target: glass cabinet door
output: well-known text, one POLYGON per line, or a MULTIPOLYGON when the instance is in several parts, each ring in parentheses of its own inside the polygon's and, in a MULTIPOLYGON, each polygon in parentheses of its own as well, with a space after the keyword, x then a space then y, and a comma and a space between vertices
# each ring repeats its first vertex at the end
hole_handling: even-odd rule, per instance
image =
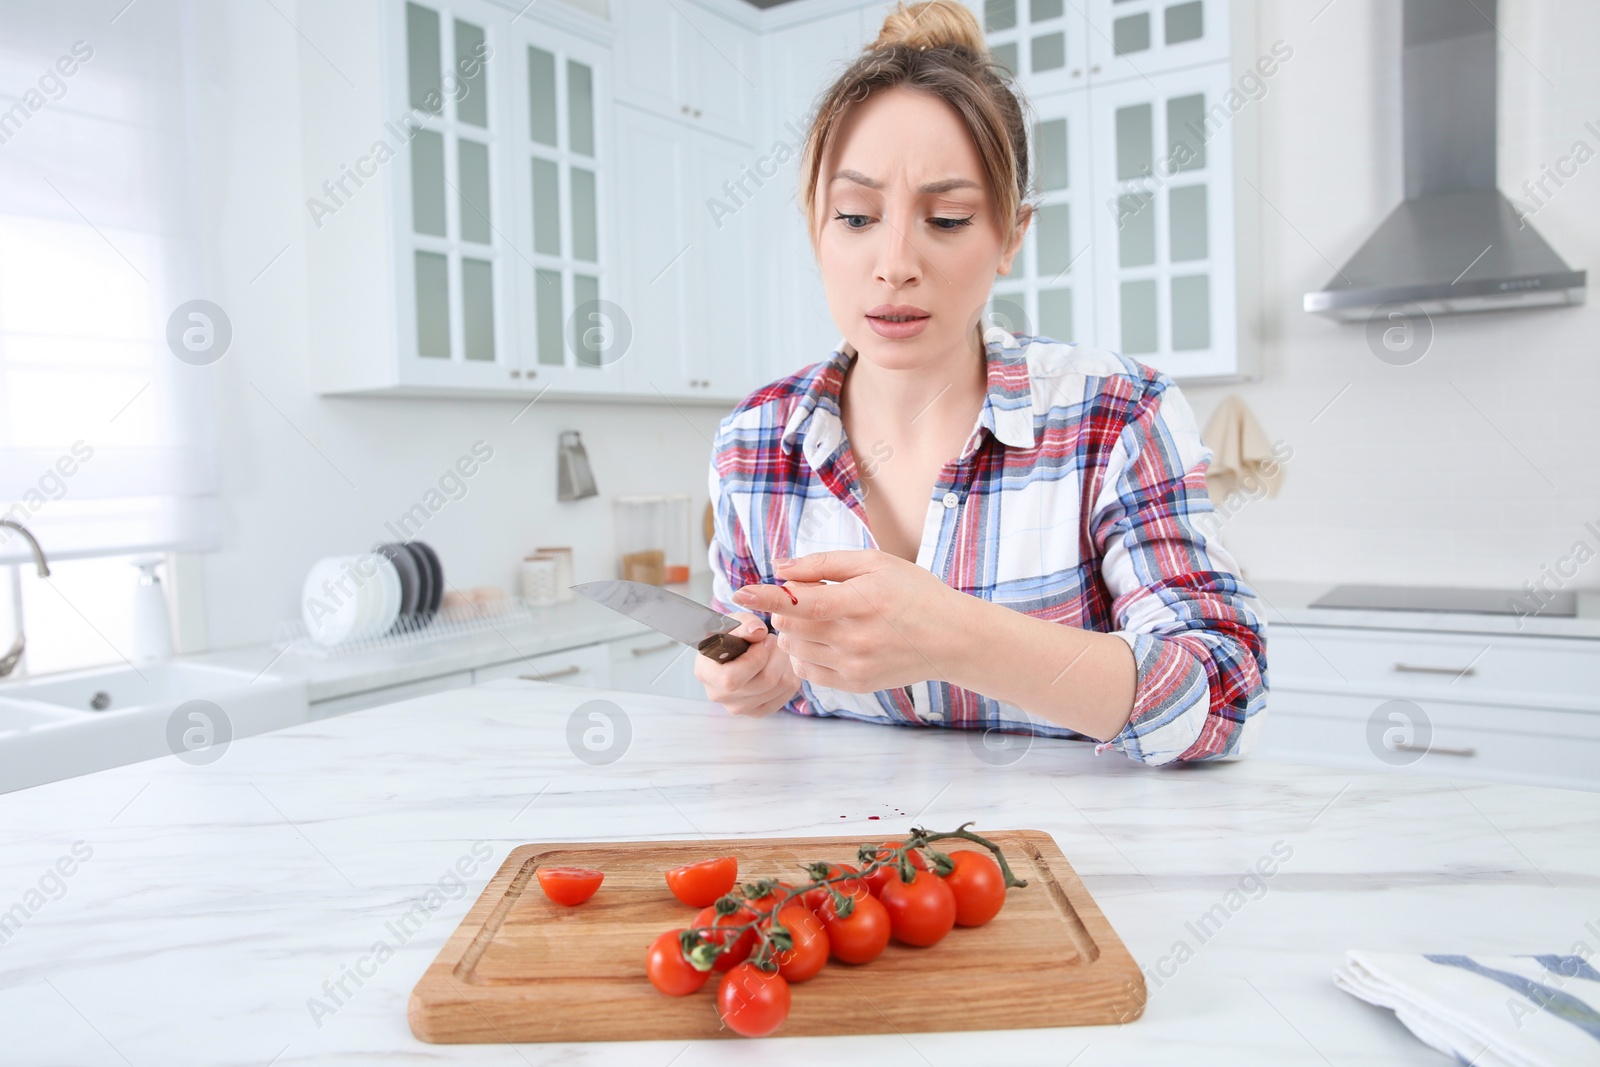
POLYGON ((402 378, 413 384, 450 384, 496 387, 504 385, 514 364, 509 352, 506 307, 503 188, 496 177, 501 106, 494 89, 496 54, 487 9, 406 2, 403 6, 404 60, 404 118, 397 122, 408 139, 403 184, 410 207, 403 221, 407 253, 399 265, 411 321, 402 323, 402 378))
POLYGON ((611 198, 606 144, 607 92, 598 48, 529 20, 514 26, 520 120, 513 136, 522 219, 516 245, 522 252, 520 367, 538 389, 546 385, 570 391, 616 392, 621 386, 621 369, 633 332, 625 311, 615 304, 607 265, 611 198))
POLYGON ((1230 14, 1228 0, 1087 0, 1088 42, 1091 81, 1114 81, 1147 76, 1228 59, 1230 51, 1230 14))
POLYGON ((1076 90, 1032 98, 1035 121, 1030 134, 1030 151, 1039 208, 1009 275, 996 276, 988 321, 1010 331, 1074 343, 1096 343, 1092 212, 1100 209, 1093 196, 1087 93, 1076 90))
POLYGON ((994 59, 1020 79, 1031 95, 1041 95, 1085 85, 1089 67, 1088 28, 1081 3, 1070 0, 982 0, 981 15, 990 49, 994 59))
POLYGON ((1090 102, 1096 211, 1094 215, 1097 322, 1100 343, 1176 376, 1193 377, 1234 373, 1237 365, 1235 292, 1233 120, 1223 99, 1230 85, 1227 64, 1213 65, 1090 88, 1090 102))

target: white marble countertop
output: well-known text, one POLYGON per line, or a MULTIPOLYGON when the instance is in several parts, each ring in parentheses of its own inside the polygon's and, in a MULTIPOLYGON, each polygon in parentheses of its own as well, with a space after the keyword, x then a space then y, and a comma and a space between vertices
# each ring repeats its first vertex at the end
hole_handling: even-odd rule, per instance
POLYGON ((1147 975, 1151 999, 1143 1018, 1120 1027, 767 1040, 761 1063, 1006 1064, 1444 1064, 1388 1014, 1334 989, 1329 975, 1349 947, 1416 952, 1570 952, 1600 948, 1600 794, 1416 777, 1379 776, 1261 761, 1160 770, 1079 743, 1039 740, 1008 764, 971 734, 789 716, 737 719, 713 703, 505 680, 238 740, 206 766, 167 757, 0 796, 0 1026, 7 1065, 573 1064, 688 1065, 750 1063, 754 1050, 733 1041, 448 1047, 415 1041, 404 1018, 408 993, 512 846, 532 841, 843 834, 876 841, 914 826, 1032 827, 1051 832, 1147 975), (627 717, 632 740, 616 762, 591 766, 568 748, 568 719, 583 702, 611 699, 627 717), (1276 848, 1287 859, 1202 939, 1192 925, 1276 848), (432 890, 435 911, 402 945, 390 926, 432 890), (400 947, 380 964, 371 955, 380 940, 400 947), (472 873, 453 884, 458 860, 472 873))
MULTIPOLYGON (((647 627, 579 595, 573 601, 533 608, 531 622, 499 625, 475 633, 410 643, 380 650, 324 657, 298 648, 287 651, 267 644, 181 656, 184 660, 307 681, 307 699, 313 703, 576 647, 650 632, 647 627)), ((664 587, 706 604, 711 600, 711 580, 708 572, 695 572, 688 582, 669 584, 664 587)))
MULTIPOLYGON (((536 609, 531 623, 359 654, 322 657, 262 644, 185 656, 184 660, 306 680, 308 699, 313 703, 647 632, 645 626, 580 597, 571 602, 536 609)), ((1600 639, 1600 595, 1579 595, 1579 616, 1571 619, 1536 617, 1520 620, 1512 616, 1313 608, 1308 605, 1333 587, 1333 583, 1250 580, 1260 594, 1262 610, 1269 622, 1302 625, 1600 639)), ((667 586, 704 604, 711 600, 711 576, 699 570, 687 582, 667 586)))

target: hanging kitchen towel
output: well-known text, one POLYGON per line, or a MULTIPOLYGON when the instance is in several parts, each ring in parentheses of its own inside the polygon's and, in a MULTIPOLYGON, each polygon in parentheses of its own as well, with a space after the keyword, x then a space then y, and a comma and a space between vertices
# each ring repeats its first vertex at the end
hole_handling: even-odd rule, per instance
POLYGON ((1221 505, 1232 492, 1241 488, 1254 499, 1262 495, 1275 496, 1282 479, 1282 458, 1242 399, 1236 395, 1229 395, 1218 407, 1207 424, 1202 438, 1214 453, 1207 475, 1208 492, 1214 503, 1221 505))
POLYGON ((1463 1063, 1486 1067, 1552 1067, 1600 1063, 1600 973, 1586 958, 1575 955, 1531 955, 1489 956, 1392 954, 1351 950, 1333 977, 1338 987, 1371 1004, 1393 1009, 1398 1019, 1425 1043, 1463 1063))

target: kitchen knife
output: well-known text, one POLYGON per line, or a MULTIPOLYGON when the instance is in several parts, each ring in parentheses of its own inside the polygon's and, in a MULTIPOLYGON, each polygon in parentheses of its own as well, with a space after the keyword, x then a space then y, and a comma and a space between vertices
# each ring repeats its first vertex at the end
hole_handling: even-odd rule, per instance
POLYGON ((607 580, 572 585, 573 590, 609 608, 636 620, 665 635, 692 647, 715 662, 724 663, 734 660, 747 650, 749 642, 728 632, 739 627, 741 622, 686 597, 656 585, 626 580, 607 580))

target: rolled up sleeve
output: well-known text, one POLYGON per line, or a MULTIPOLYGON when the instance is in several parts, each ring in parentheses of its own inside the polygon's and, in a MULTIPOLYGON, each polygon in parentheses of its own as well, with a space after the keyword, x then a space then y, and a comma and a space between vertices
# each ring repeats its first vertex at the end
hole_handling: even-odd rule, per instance
POLYGON ((1136 666, 1137 682, 1132 711, 1126 726, 1106 743, 1136 760, 1150 764, 1243 758, 1251 750, 1264 718, 1267 689, 1264 622, 1258 613, 1256 596, 1240 576, 1236 562, 1216 538, 1207 536, 1200 525, 1214 511, 1205 487, 1205 471, 1212 455, 1201 439, 1191 407, 1169 380, 1162 378, 1138 405, 1111 452, 1089 526, 1101 559, 1101 577, 1111 596, 1116 635, 1130 644, 1136 666))

